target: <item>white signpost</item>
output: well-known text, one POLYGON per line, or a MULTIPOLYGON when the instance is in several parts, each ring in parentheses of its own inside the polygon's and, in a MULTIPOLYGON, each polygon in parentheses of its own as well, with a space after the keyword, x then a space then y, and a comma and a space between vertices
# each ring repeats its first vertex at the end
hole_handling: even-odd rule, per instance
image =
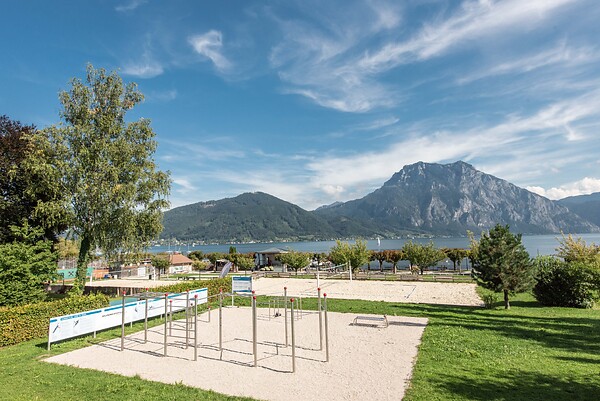
POLYGON ((236 293, 243 294, 248 296, 252 294, 252 276, 232 276, 232 307, 234 304, 234 296, 236 293))

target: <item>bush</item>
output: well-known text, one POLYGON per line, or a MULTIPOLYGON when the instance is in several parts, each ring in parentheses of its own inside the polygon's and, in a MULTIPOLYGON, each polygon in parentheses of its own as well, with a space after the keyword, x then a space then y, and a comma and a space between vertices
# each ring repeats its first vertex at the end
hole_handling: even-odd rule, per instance
POLYGON ((482 298, 484 303, 484 307, 487 309, 494 309, 495 305, 498 301, 498 295, 495 293, 487 293, 482 296, 482 298))
POLYGON ((208 292, 208 296, 217 295, 221 288, 225 294, 226 293, 231 291, 231 278, 216 279, 195 281, 186 281, 175 284, 157 287, 152 289, 153 292, 164 292, 181 293, 189 290, 193 290, 203 288, 207 288, 208 292))
POLYGON ((566 263, 551 257, 535 258, 539 270, 538 272, 537 283, 533 289, 534 295, 538 301, 544 305, 583 308, 589 308, 593 306, 594 302, 598 297, 598 291, 600 287, 600 275, 597 270, 588 264, 580 262, 566 263))
POLYGON ((95 294, 95 295, 71 297, 49 302, 43 302, 13 307, 0 307, 0 346, 12 345, 35 338, 47 337, 50 318, 65 315, 96 309, 108 306, 109 304, 108 298, 102 294, 95 294))

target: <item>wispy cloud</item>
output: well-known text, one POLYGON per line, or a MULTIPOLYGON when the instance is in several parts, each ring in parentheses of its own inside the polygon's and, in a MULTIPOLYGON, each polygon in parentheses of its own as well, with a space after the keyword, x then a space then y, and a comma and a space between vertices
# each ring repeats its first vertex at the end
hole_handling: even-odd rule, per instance
POLYGON ((136 9, 147 2, 147 0, 131 0, 127 2, 119 5, 115 7, 115 10, 119 12, 127 12, 132 11, 136 9))
MULTIPOLYGON (((559 10, 575 0, 509 0, 500 2, 482 1, 466 1, 449 16, 442 16, 428 22, 416 32, 400 34, 390 26, 397 29, 402 20, 401 10, 391 8, 389 3, 377 2, 369 3, 370 11, 362 10, 360 20, 320 17, 321 25, 311 25, 294 21, 279 21, 283 34, 282 42, 273 48, 270 59, 273 67, 277 70, 282 81, 287 84, 283 92, 301 95, 324 107, 346 112, 367 112, 374 109, 394 107, 405 98, 401 87, 382 79, 382 75, 403 65, 421 62, 444 55, 455 49, 471 46, 475 43, 499 36, 509 36, 533 29, 539 24, 546 21, 559 10)), ((531 59, 529 67, 524 63, 511 65, 506 64, 494 73, 500 74, 504 71, 527 68, 533 68, 543 62, 541 58, 531 59)), ((573 59, 583 55, 571 54, 565 48, 563 54, 554 56, 573 59)), ((558 62, 558 60, 545 60, 544 62, 558 62)))
POLYGON ((427 23, 412 39, 400 42, 391 42, 385 45, 378 50, 367 54, 359 62, 360 67, 365 70, 373 72, 386 71, 398 65, 425 60, 442 55, 456 47, 471 45, 473 41, 477 41, 488 38, 492 34, 496 35, 501 32, 508 34, 529 30, 565 5, 577 0, 530 0, 526 2, 519 0, 495 1, 481 0, 479 1, 465 1, 457 12, 445 20, 441 19, 427 23))
POLYGON ((188 41, 197 53, 211 60, 219 72, 226 72, 232 68, 232 63, 222 54, 223 41, 221 32, 216 30, 211 30, 206 33, 189 37, 188 41))
POLYGON ((344 155, 334 155, 308 163, 307 168, 313 172, 313 183, 324 191, 332 186, 341 186, 345 190, 337 192, 339 199, 345 198, 350 189, 362 186, 376 187, 405 165, 419 161, 438 162, 458 160, 486 160, 482 164, 483 170, 505 179, 528 180, 545 176, 552 165, 559 166, 590 158, 589 153, 581 152, 590 146, 590 141, 583 141, 576 147, 570 146, 565 127, 595 117, 596 111, 600 106, 600 91, 595 91, 584 95, 552 104, 532 114, 520 116, 516 115, 509 116, 501 123, 490 125, 480 125, 450 131, 416 132, 408 137, 390 144, 383 149, 344 155))
POLYGON ((143 46, 143 52, 139 60, 127 62, 122 69, 123 74, 143 78, 152 78, 164 73, 164 69, 161 63, 155 59, 152 50, 151 38, 148 35, 143 46))
POLYGON ((151 91, 147 93, 146 97, 146 101, 153 102, 167 102, 172 101, 176 99, 178 95, 178 91, 174 89, 163 91, 151 91))
POLYGON ((535 54, 522 56, 515 59, 501 62, 484 70, 473 73, 458 79, 456 83, 463 84, 470 83, 477 80, 503 75, 527 73, 542 68, 555 65, 559 65, 563 68, 568 68, 598 60, 600 54, 594 49, 590 47, 570 47, 564 41, 555 47, 535 54))

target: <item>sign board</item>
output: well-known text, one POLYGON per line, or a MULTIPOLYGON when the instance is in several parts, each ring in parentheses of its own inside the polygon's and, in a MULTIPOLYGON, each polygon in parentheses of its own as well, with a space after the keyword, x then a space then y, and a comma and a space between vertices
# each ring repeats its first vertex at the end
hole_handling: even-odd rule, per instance
MULTIPOLYGON (((165 296, 151 299, 131 302, 125 304, 125 306, 119 305, 73 314, 50 318, 48 342, 50 343, 110 328, 118 326, 122 324, 122 315, 124 310, 125 316, 125 323, 128 323, 145 319, 146 315, 146 302, 148 303, 147 316, 148 318, 157 316, 165 313, 165 296)), ((172 302, 172 312, 184 310, 186 306, 187 293, 168 294, 168 300, 172 302)), ((194 303, 194 296, 198 294, 198 304, 202 304, 207 302, 208 295, 207 288, 189 291, 189 297, 190 303, 194 303)))
POLYGON ((233 276, 232 279, 232 293, 239 293, 250 294, 252 291, 252 276, 233 276))

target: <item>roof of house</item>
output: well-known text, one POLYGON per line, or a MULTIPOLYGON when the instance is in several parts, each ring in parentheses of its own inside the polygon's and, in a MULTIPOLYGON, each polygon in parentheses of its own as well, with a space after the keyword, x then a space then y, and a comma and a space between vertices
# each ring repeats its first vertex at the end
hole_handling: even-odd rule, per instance
POLYGON ((257 252, 257 253, 262 254, 275 254, 288 253, 288 251, 283 249, 272 247, 274 248, 269 248, 265 250, 257 252))
POLYGON ((183 254, 171 254, 169 258, 169 261, 171 265, 190 265, 194 262, 183 254))

